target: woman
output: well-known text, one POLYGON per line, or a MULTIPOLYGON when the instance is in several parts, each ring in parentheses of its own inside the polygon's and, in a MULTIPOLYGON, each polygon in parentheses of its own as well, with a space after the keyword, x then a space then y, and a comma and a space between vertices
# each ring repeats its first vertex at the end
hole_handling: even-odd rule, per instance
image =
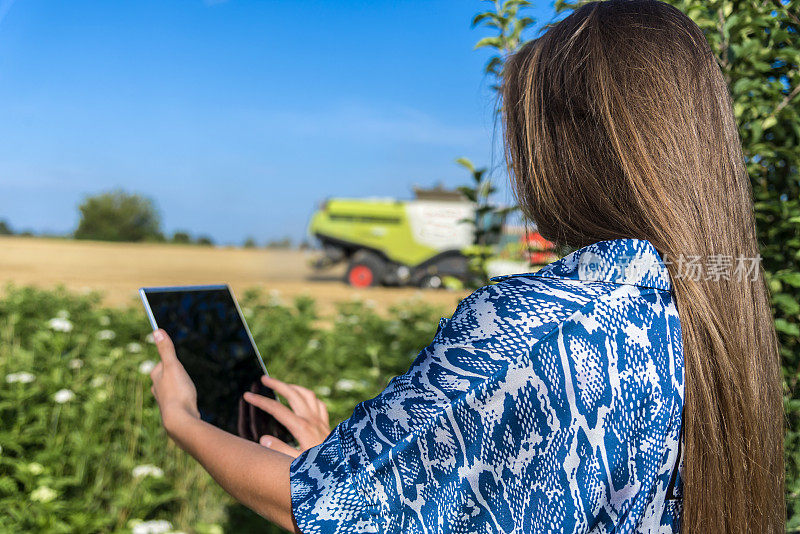
POLYGON ((291 409, 251 394, 246 400, 277 416, 297 437, 302 453, 266 436, 261 446, 231 436, 198 420, 194 389, 162 332, 157 343, 164 363, 153 371, 154 389, 167 431, 235 497, 274 522, 301 532, 778 532, 783 530, 782 407, 778 355, 764 281, 759 269, 750 187, 725 81, 699 28, 677 10, 659 1, 610 1, 585 5, 508 59, 504 72, 503 113, 509 169, 522 207, 547 239, 579 249, 538 272, 502 278, 465 298, 408 370, 377 397, 357 406, 352 416, 328 435, 325 407, 310 391, 267 378, 266 383, 288 399, 291 409))

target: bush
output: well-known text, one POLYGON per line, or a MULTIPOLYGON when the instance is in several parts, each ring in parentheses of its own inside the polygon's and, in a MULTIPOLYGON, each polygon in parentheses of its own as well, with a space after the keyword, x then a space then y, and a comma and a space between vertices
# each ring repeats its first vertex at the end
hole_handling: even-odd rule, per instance
POLYGON ((160 217, 152 201, 139 195, 126 193, 122 191, 114 191, 86 198, 79 208, 81 215, 79 224, 74 234, 76 239, 91 239, 95 240, 135 242, 146 241, 163 241, 163 236, 160 229, 160 217))
MULTIPOLYGON (((145 337, 151 331, 142 309, 104 309, 97 294, 79 296, 62 291, 8 287, 0 304, 0 487, 0 532, 130 532, 139 522, 164 520, 173 528, 201 533, 224 532, 280 532, 227 496, 196 462, 169 442, 161 426, 157 407, 149 391, 149 368, 159 359, 154 347, 145 337)), ((333 425, 350 415, 355 404, 380 392, 392 377, 405 371, 423 346, 433 337, 439 313, 421 304, 391 311, 387 317, 378 317, 367 303, 341 304, 338 314, 323 329, 312 300, 303 297, 285 306, 277 296, 248 291, 240 302, 271 375, 312 388, 328 403, 333 425)))
POLYGON ((185 231, 177 231, 173 233, 171 240, 172 243, 181 244, 189 244, 193 241, 189 233, 185 231))

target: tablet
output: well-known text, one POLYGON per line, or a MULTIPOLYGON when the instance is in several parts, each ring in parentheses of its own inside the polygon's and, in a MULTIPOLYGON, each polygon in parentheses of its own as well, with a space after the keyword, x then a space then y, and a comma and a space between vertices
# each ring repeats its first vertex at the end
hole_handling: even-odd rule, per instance
POLYGON ((173 341, 178 358, 195 384, 199 411, 202 419, 226 431, 256 442, 262 435, 269 434, 288 442, 293 441, 287 430, 270 415, 243 401, 243 393, 249 391, 275 399, 275 393, 261 383, 260 377, 268 373, 239 307, 228 285, 208 285, 206 286, 148 287, 140 289, 140 295, 153 329, 164 329, 173 341))

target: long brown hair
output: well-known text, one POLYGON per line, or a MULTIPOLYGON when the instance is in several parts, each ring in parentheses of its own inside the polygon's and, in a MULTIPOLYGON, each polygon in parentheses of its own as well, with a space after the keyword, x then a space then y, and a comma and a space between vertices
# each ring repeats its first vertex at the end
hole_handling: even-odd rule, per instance
POLYGON ((503 114, 507 160, 518 201, 543 236, 565 246, 578 247, 608 238, 647 238, 667 260, 682 328, 685 364, 683 492, 682 532, 782 532, 785 524, 783 448, 783 413, 778 348, 761 266, 751 275, 691 276, 679 271, 679 258, 695 257, 738 265, 758 256, 751 190, 727 86, 703 33, 689 18, 670 5, 654 0, 610 0, 585 4, 508 59, 503 74, 503 114))

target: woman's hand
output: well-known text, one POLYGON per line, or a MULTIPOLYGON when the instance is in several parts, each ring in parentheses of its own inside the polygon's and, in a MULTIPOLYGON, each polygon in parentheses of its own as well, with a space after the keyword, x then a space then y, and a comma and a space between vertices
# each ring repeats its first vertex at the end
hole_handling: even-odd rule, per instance
POLYGON ((261 445, 296 458, 302 451, 320 444, 330 433, 330 426, 328 413, 325 404, 317 398, 313 391, 303 387, 283 382, 265 375, 261 379, 263 384, 288 401, 289 407, 285 406, 278 401, 256 394, 248 392, 244 394, 245 401, 269 413, 279 422, 285 426, 298 442, 299 450, 292 447, 274 436, 265 435, 260 438, 261 445))
POLYGON ((178 426, 188 418, 195 419, 201 419, 197 406, 197 396, 195 387, 191 379, 178 359, 172 341, 164 330, 159 329, 155 331, 153 335, 161 360, 153 369, 150 374, 153 383, 151 390, 159 406, 164 426, 168 434, 174 439, 178 426))

